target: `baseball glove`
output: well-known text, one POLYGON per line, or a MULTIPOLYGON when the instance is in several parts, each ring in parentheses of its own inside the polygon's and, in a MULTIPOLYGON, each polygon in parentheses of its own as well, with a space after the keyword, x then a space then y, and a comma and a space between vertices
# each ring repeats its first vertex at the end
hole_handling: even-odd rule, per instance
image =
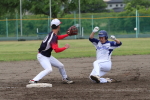
POLYGON ((67 31, 66 33, 70 36, 75 35, 79 34, 78 33, 78 30, 76 26, 71 26, 67 31))

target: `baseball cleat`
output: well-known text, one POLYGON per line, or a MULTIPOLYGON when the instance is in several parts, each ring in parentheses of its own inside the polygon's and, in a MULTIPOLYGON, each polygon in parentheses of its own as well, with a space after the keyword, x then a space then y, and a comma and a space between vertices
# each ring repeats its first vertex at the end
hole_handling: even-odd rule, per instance
POLYGON ((31 84, 37 83, 37 81, 31 80, 28 82, 31 84))
POLYGON ((95 81, 97 82, 95 83, 100 83, 100 77, 97 75, 93 76, 95 75, 91 75, 90 78, 95 81))
POLYGON ((63 84, 71 84, 75 83, 68 78, 62 80, 63 84))
POLYGON ((116 83, 121 82, 121 81, 113 79, 108 78, 104 78, 107 80, 107 83, 116 83))

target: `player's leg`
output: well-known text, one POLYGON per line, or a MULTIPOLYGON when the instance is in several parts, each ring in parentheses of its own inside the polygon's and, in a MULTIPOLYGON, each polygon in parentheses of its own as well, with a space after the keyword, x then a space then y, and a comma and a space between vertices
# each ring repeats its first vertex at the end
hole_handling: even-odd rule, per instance
POLYGON ((108 81, 104 78, 99 78, 104 75, 109 71, 110 71, 111 67, 111 62, 109 61, 105 62, 99 61, 101 60, 97 60, 95 61, 94 61, 93 65, 93 69, 90 75, 90 79, 95 81, 97 83, 105 83, 108 81))
POLYGON ((102 76, 103 76, 111 70, 111 61, 107 62, 101 63, 103 62, 99 63, 100 69, 100 83, 116 83, 121 81, 119 81, 114 79, 108 78, 102 78, 102 76))
POLYGON ((99 76, 100 74, 100 66, 99 65, 100 61, 98 60, 97 60, 93 62, 93 69, 90 75, 94 75, 99 76))
POLYGON ((62 78, 67 78, 67 76, 64 66, 60 61, 55 58, 56 57, 51 56, 49 60, 50 60, 52 66, 53 66, 59 69, 59 71, 62 76, 62 78))
MULTIPOLYGON (((100 77, 102 77, 103 76, 111 70, 111 61, 108 62, 102 63, 100 63, 101 68, 100 70, 100 74, 101 72, 100 77)), ((115 83, 120 82, 120 81, 113 79, 109 78, 100 78, 102 84, 103 83, 115 83)))
POLYGON ((50 62, 49 63, 49 58, 44 56, 43 55, 39 53, 38 55, 37 53, 37 58, 39 62, 44 69, 44 70, 39 73, 38 75, 33 78, 33 80, 30 80, 29 83, 33 83, 38 81, 51 72, 52 72, 52 68, 50 62))
POLYGON ((101 77, 105 75, 105 74, 111 70, 111 63, 112 65, 111 61, 106 61, 104 62, 100 62, 99 64, 100 68, 100 72, 99 76, 101 77))
POLYGON ((100 66, 99 65, 100 61, 98 60, 97 60, 93 62, 93 69, 89 77, 93 82, 100 83, 100 76, 99 78, 100 74, 100 66))
POLYGON ((66 83, 70 84, 74 82, 70 80, 67 75, 65 69, 64 65, 58 60, 54 57, 52 55, 50 58, 51 65, 59 69, 59 71, 62 77, 63 82, 66 83))
POLYGON ((100 76, 99 74, 100 79, 100 83, 107 83, 108 82, 106 78, 102 78, 102 76, 103 76, 111 70, 111 61, 106 61, 108 62, 103 62, 99 63, 100 69, 100 76))

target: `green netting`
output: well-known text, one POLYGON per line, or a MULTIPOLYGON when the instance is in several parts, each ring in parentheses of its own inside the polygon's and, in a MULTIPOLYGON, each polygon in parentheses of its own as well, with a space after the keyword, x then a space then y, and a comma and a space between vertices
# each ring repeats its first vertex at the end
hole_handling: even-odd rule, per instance
MULTIPOLYGON (((122 16, 120 15, 119 17, 115 15, 111 14, 100 15, 100 14, 91 15, 89 14, 82 14, 80 19, 77 17, 80 17, 76 14, 73 14, 68 17, 64 18, 59 18, 61 21, 62 22, 61 27, 60 34, 65 34, 67 29, 71 26, 74 25, 76 25, 77 26, 79 30, 79 34, 76 36, 67 37, 67 39, 73 39, 88 38, 90 34, 95 26, 99 26, 101 30, 105 30, 107 31, 109 35, 116 35, 117 38, 125 38, 150 37, 150 17, 149 15, 139 14, 139 16, 137 18, 134 13, 134 15, 126 16, 122 16), (136 31, 134 30, 135 26, 136 28, 138 24, 138 30, 136 31), (81 25, 79 25, 79 23, 81 20, 81 25), (138 20, 135 19, 138 18, 138 20)), ((29 16, 23 16, 22 21, 22 35, 21 32, 21 28, 20 19, 16 18, 17 19, 13 18, 0 19, 0 40, 15 40, 22 39, 31 40, 42 39, 51 31, 50 26, 50 18, 45 16, 31 16, 27 15, 29 16)))

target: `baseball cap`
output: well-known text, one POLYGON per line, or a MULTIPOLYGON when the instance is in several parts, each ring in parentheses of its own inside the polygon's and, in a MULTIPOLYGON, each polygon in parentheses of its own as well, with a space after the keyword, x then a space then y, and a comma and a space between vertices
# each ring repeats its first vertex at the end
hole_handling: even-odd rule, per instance
POLYGON ((51 26, 54 25, 59 26, 62 22, 61 23, 59 19, 53 19, 51 22, 51 26))
POLYGON ((100 32, 98 33, 99 37, 108 37, 107 32, 104 30, 100 30, 102 31, 98 31, 100 32))

